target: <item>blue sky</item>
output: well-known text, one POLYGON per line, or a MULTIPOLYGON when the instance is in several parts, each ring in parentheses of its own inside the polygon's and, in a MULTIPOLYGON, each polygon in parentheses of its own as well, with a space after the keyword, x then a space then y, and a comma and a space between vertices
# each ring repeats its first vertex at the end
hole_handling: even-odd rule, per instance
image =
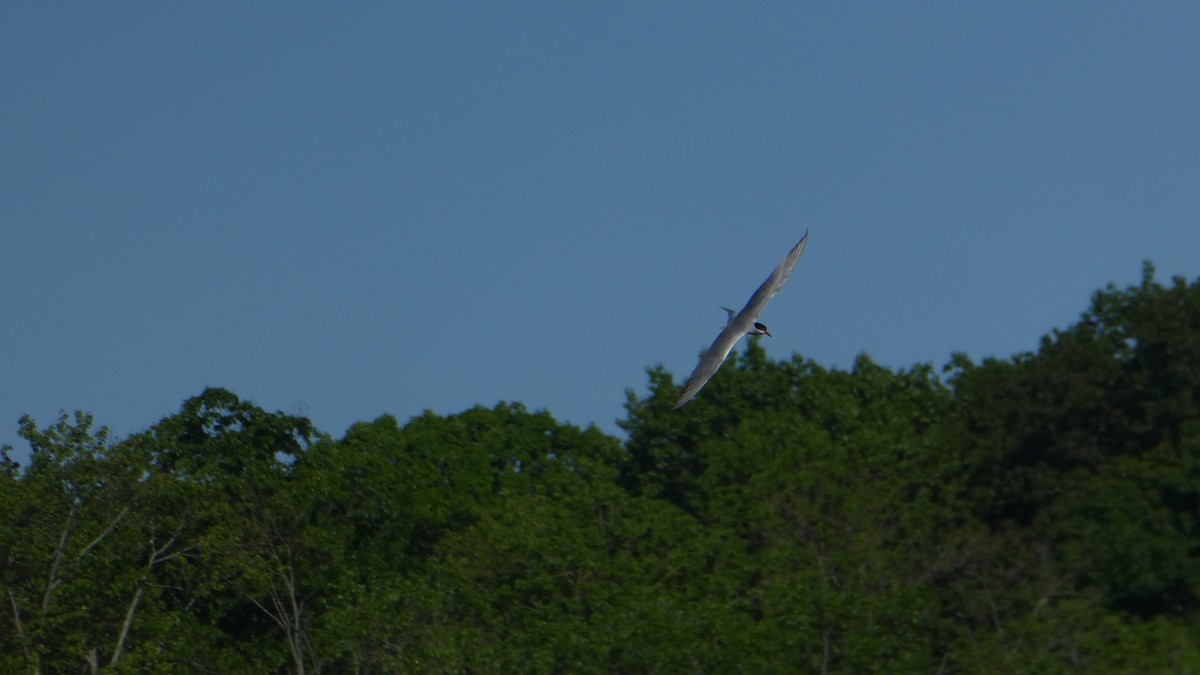
POLYGON ((429 408, 442 415, 507 399, 616 434, 626 388, 646 393, 645 369, 661 362, 682 381, 724 321, 719 305, 739 307, 807 228, 813 237, 792 279, 761 317, 776 337, 762 342, 774 359, 800 354, 829 367, 848 367, 861 351, 889 367, 1034 350, 1040 336, 1075 319, 1102 285, 1135 283, 1146 258, 1166 277, 1200 275, 1200 4, 1183 2, 833 3, 55 3, 9 2, 0 7, 0 313, 0 442, 25 448, 16 433, 22 413, 49 425, 60 410, 85 409, 120 436, 144 429, 208 386, 224 386, 266 408, 303 413, 336 438, 353 422, 391 413, 404 420, 429 408))

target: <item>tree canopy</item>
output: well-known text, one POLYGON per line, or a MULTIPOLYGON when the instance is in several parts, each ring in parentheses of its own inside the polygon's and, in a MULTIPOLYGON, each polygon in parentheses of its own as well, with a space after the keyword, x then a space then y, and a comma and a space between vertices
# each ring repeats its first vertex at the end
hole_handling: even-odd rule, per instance
POLYGON ((849 370, 827 369, 801 357, 775 362, 751 339, 693 402, 673 412, 679 386, 661 366, 649 370, 649 396, 627 393, 624 441, 507 402, 442 417, 428 412, 403 424, 386 414, 332 439, 300 416, 266 411, 224 389, 207 389, 144 432, 115 440, 86 413, 65 414, 45 428, 26 416, 19 421, 32 458, 25 468, 0 455, 0 573, 6 630, 0 630, 0 672, 446 673, 731 672, 1196 672, 1200 663, 1200 281, 1159 284, 1148 264, 1139 285, 1099 290, 1079 320, 1044 337, 1034 352, 976 362, 958 353, 940 370, 926 363, 891 371, 862 354, 849 370))

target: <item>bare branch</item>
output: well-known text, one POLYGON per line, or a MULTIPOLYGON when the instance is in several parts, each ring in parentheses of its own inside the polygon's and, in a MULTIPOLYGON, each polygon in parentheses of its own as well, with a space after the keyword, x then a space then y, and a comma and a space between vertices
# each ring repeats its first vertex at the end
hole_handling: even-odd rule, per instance
POLYGON ((10 600, 13 614, 13 619, 18 638, 21 644, 24 656, 26 661, 34 665, 35 670, 37 670, 36 662, 32 655, 21 617, 16 597, 11 588, 6 588, 7 594, 10 600))
POLYGON ((48 575, 41 606, 41 610, 44 614, 48 609, 53 592, 60 582, 57 577, 59 567, 61 563, 64 551, 69 538, 78 508, 77 502, 70 509, 56 548, 48 575))
POLYGON ((827 628, 823 635, 823 644, 821 668, 822 675, 826 675, 828 672, 830 657, 830 632, 827 628))
POLYGON ((186 516, 181 518, 176 528, 167 541, 160 547, 152 551, 149 565, 153 566, 161 554, 168 550, 177 540, 181 534, 186 524, 187 520, 186 516))
MULTIPOLYGON (((70 538, 79 504, 77 502, 72 505, 55 551, 48 575, 46 586, 42 601, 41 610, 44 613, 48 611, 53 592, 63 582, 59 576, 59 571, 67 544, 70 538)), ((112 519, 103 531, 80 551, 71 562, 72 569, 93 549, 108 536, 129 511, 130 507, 126 506, 112 519)))
POLYGON ((278 625, 285 630, 287 630, 287 623, 274 613, 272 612, 256 599, 251 596, 247 596, 249 600, 269 617, 278 625))
POLYGON ((184 616, 188 614, 198 598, 193 596, 183 608, 176 614, 174 622, 171 627, 163 633, 156 647, 156 654, 161 654, 164 649, 171 631, 181 623, 184 616))
POLYGON ((295 671, 298 675, 304 675, 306 671, 305 658, 305 645, 309 643, 304 626, 304 601, 298 597, 295 579, 295 567, 291 547, 282 547, 287 554, 285 560, 269 542, 270 556, 279 566, 270 573, 270 602, 275 611, 270 610, 255 598, 248 598, 274 621, 285 634, 292 657, 295 671))
MULTIPOLYGON (((163 555, 181 536, 187 521, 186 517, 180 519, 179 523, 167 541, 161 546, 153 549, 153 540, 146 564, 145 571, 139 580, 133 596, 127 609, 126 615, 118 636, 115 642, 109 664, 116 665, 123 653, 123 648, 141 600, 148 583, 149 576, 154 567, 161 563, 183 554, 194 547, 188 547, 167 555, 163 555)), ((128 507, 123 510, 106 531, 97 541, 109 532, 117 521, 127 513, 128 507)))
POLYGON ((110 665, 116 665, 120 658, 123 652, 123 647, 134 618, 136 611, 144 592, 145 587, 140 581, 127 610, 125 618, 113 649, 112 655, 110 659, 110 665))
POLYGON ((101 542, 116 526, 128 513, 130 507, 126 505, 100 534, 81 550, 74 560, 77 564, 81 559, 101 542))

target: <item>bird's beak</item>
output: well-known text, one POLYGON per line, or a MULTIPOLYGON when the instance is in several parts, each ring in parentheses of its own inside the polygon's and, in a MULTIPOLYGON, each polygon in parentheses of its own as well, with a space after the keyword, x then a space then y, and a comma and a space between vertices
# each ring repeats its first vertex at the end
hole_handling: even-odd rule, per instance
POLYGON ((773 336, 767 329, 764 329, 764 333, 770 337, 774 337, 773 336))

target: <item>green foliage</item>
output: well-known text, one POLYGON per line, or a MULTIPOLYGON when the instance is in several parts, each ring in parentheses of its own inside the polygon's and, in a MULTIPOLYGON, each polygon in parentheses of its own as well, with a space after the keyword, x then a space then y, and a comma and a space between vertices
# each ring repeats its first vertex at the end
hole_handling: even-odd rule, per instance
POLYGON ((428 413, 401 424, 390 415, 356 425, 335 441, 300 417, 264 410, 224 390, 208 389, 146 431, 115 442, 85 414, 63 415, 48 428, 20 421, 32 460, 22 470, 0 451, 0 584, 7 630, 0 630, 0 672, 371 672, 690 673, 759 672, 1197 672, 1200 660, 1200 282, 1158 285, 1148 264, 1139 286, 1101 289, 1079 321, 1044 338, 1035 352, 977 363, 955 354, 940 376, 928 364, 892 371, 861 355, 849 371, 828 370, 799 357, 773 363, 753 338, 686 407, 671 410, 679 388, 660 366, 649 371, 650 396, 627 395, 626 442, 506 403, 443 417, 428 413))

